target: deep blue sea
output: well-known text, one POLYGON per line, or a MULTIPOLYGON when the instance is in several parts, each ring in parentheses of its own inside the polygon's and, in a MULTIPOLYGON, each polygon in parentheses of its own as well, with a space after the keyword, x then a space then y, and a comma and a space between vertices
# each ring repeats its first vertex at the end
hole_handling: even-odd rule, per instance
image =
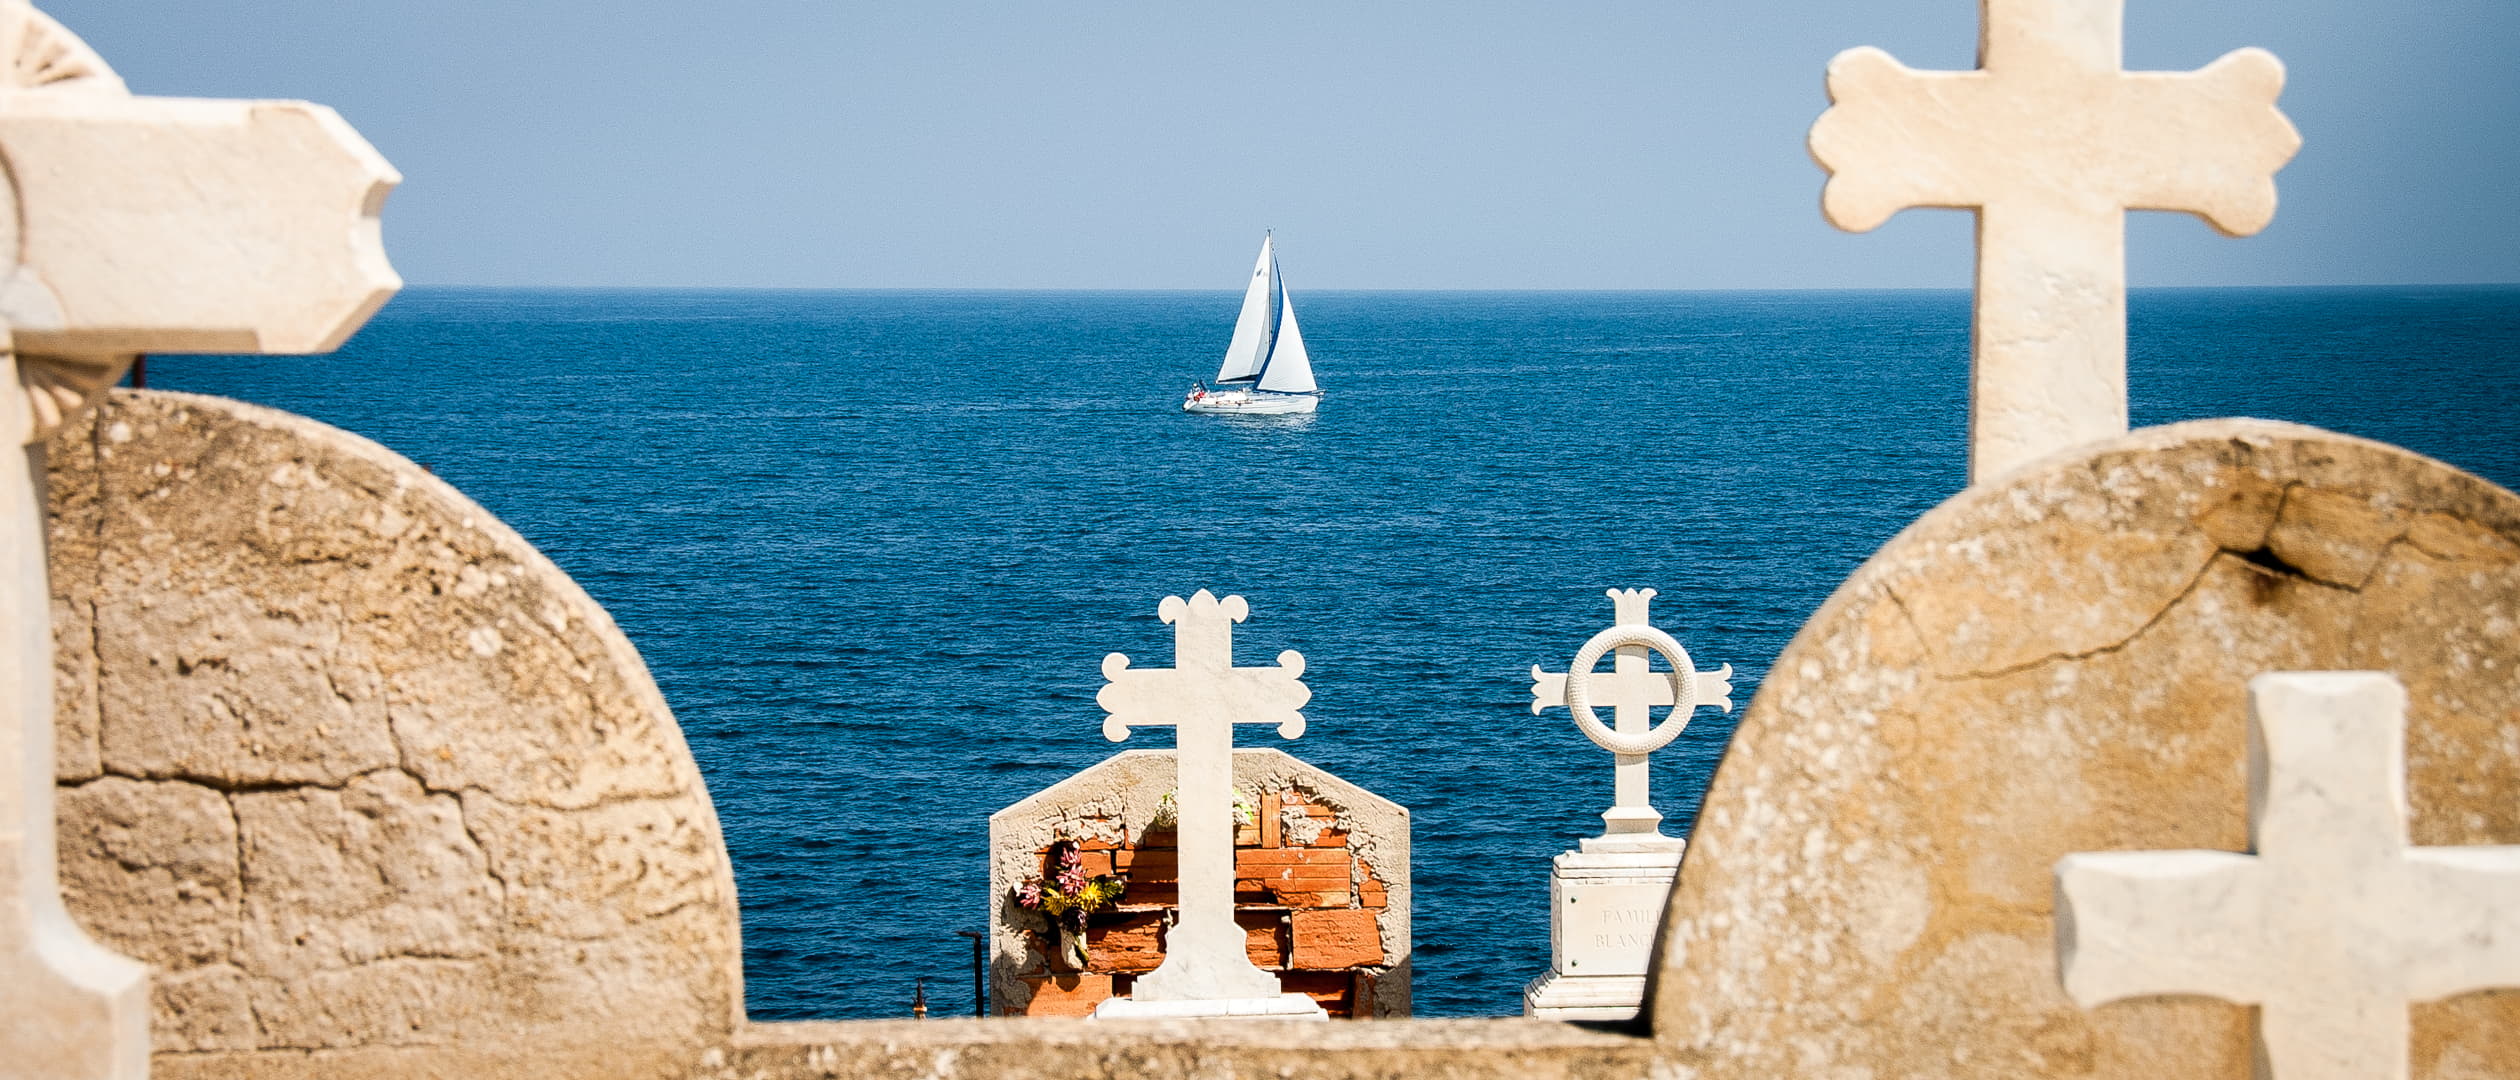
MULTIPOLYGON (((1099 735, 1099 660, 1110 650, 1169 667, 1172 635, 1154 616, 1159 599, 1204 587, 1250 600, 1235 645, 1244 664, 1299 649, 1313 695, 1300 742, 1246 728, 1241 743, 1279 746, 1411 808, 1414 826, 1416 1012, 1428 1016, 1516 1014, 1521 985, 1546 969, 1548 860, 1600 826, 1611 764, 1564 716, 1528 712, 1529 665, 1562 665, 1611 615, 1606 586, 1655 586, 1655 616, 1706 666, 1731 662, 1742 705, 1795 629, 1873 549, 1963 484, 1969 296, 1965 293, 1297 293, 1326 404, 1311 418, 1241 421, 1181 414, 1179 394, 1214 368, 1240 301, 1237 293, 710 292, 411 289, 332 357, 153 357, 151 386, 226 395, 306 414, 378 440, 436 471, 518 529, 606 605, 641 651, 684 727, 723 819, 743 902, 749 1010, 763 1019, 905 1016, 919 975, 948 1015, 965 999, 969 930, 985 923, 987 815, 1120 749, 1099 735)), ((2138 425, 2235 414, 2299 421, 2410 446, 2509 486, 2520 484, 2520 287, 2139 291, 2130 302, 2132 409, 2138 425)), ((1705 711, 1653 765, 1656 802, 1682 831, 1737 716, 1705 711)), ((1126 748, 1169 746, 1159 728, 1134 735, 1126 748)))

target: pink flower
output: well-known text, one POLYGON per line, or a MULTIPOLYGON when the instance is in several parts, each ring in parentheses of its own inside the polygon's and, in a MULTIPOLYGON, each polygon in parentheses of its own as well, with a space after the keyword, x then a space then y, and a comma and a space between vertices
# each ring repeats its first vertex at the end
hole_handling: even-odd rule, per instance
POLYGON ((1041 906, 1042 902, 1041 888, 1038 882, 1027 881, 1020 885, 1015 892, 1015 899, 1022 908, 1038 910, 1041 906))

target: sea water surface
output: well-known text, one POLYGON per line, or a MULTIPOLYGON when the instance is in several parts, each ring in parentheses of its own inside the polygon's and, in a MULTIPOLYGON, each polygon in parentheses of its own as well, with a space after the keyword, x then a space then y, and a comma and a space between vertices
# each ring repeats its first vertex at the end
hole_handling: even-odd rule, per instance
MULTIPOLYGON (((1161 728, 1106 743, 1094 701, 1106 652, 1169 667, 1172 635, 1154 616, 1160 598, 1204 588, 1249 599, 1235 648, 1246 665, 1299 649, 1313 694, 1300 742, 1246 728, 1239 743, 1281 747, 1408 807, 1413 815, 1415 1009, 1420 1016, 1515 1014, 1522 984, 1548 967, 1548 860, 1600 826, 1611 766, 1560 711, 1531 715, 1528 668, 1562 665, 1612 614, 1605 587, 1655 587, 1654 615, 1706 667, 1733 664, 1736 711, 1703 710, 1651 769, 1668 830, 1685 832, 1736 718, 1788 637, 1871 551, 1963 484, 1969 300, 1967 293, 1297 293, 1325 403, 1314 417, 1240 420, 1181 414, 1180 392, 1213 369, 1238 307, 1237 293, 707 292, 411 289, 331 357, 153 357, 151 386, 226 395, 302 413, 378 440, 445 477, 534 542, 610 610, 641 651, 685 730, 722 817, 741 894, 750 1013, 772 1019, 906 1015, 919 976, 942 1014, 960 1009, 970 950, 956 932, 985 926, 987 815, 1121 749, 1171 745, 1161 728)), ((2130 302, 2132 411, 2138 425, 2231 414, 2287 419, 2401 444, 2513 487, 2520 471, 2520 287, 2139 291, 2130 302)))

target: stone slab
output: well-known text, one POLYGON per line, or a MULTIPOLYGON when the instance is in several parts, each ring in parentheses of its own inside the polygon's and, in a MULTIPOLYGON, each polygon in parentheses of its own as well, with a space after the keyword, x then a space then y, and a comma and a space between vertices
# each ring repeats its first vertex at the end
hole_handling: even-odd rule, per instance
POLYGON ((1646 988, 1646 978, 1642 975, 1573 976, 1552 972, 1528 983, 1523 991, 1524 1015, 1542 1019, 1565 1021, 1628 1021, 1639 1015, 1646 988))
POLYGON ((1643 977, 1648 968, 1648 955, 1683 852, 1675 848, 1666 852, 1603 854, 1571 851, 1554 860, 1551 878, 1552 926, 1552 971, 1567 975, 1643 977))
POLYGON ((1684 848, 1675 841, 1643 849, 1593 850, 1589 839, 1582 851, 1562 853, 1553 862, 1550 878, 1552 970, 1524 988, 1524 1014, 1564 1020, 1626 1020, 1639 1014, 1652 947, 1684 848))
MULTIPOLYGON (((1523 1018, 1422 1020, 1401 1024, 1347 1023, 1319 1024, 1208 1020, 1150 1020, 1116 1024, 1074 1020, 998 1021, 955 1019, 758 1024, 740 1031, 725 1052, 711 1051, 676 1080, 999 1080, 1003 1078, 1300 1078, 1304 1080, 1390 1080, 1401 1077, 1447 1080, 1638 1080, 1675 1075, 1655 1061, 1648 1039, 1523 1018)), ((312 1080, 308 1073, 274 1075, 266 1080, 312 1080)))
POLYGON ((1147 1000, 1125 996, 1106 999, 1093 1011, 1092 1020, 1256 1019, 1277 1019, 1299 1021, 1328 1021, 1328 1013, 1309 996, 1299 993, 1282 993, 1267 997, 1184 1000, 1147 1000))

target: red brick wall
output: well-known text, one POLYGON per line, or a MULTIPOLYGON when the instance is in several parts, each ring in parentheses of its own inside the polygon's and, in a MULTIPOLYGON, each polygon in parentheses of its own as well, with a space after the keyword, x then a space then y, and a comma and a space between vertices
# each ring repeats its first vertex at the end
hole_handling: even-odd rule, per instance
MULTIPOLYGON (((1353 853, 1332 809, 1305 792, 1293 788, 1262 793, 1254 822, 1238 826, 1236 837, 1235 915, 1247 934, 1247 953, 1257 966, 1279 974, 1285 990, 1310 995, 1334 1017, 1371 1016, 1375 977, 1399 959, 1384 953, 1380 928, 1387 901, 1386 884, 1353 853), (1290 808, 1301 821, 1287 821, 1290 808)), ((1080 840, 1086 873, 1124 874, 1129 885, 1114 909, 1093 915, 1088 924, 1089 963, 1083 973, 1053 974, 1039 960, 1052 952, 1046 924, 1031 931, 1035 963, 1018 975, 1034 992, 1021 1016, 1083 1016, 1108 997, 1127 993, 1135 976, 1155 969, 1162 962, 1164 928, 1178 912, 1176 834, 1166 828, 1151 829, 1133 841, 1080 840)), ((1087 820, 1087 835, 1120 833, 1116 822, 1087 820)))

